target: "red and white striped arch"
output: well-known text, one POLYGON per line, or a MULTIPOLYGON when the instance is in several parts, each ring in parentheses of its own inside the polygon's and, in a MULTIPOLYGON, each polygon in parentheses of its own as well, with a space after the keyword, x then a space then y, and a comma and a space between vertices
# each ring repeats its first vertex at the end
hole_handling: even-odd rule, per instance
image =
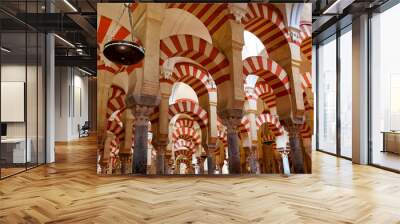
POLYGON ((302 21, 300 25, 300 38, 301 46, 300 44, 301 50, 301 51, 305 56, 307 59, 311 61, 312 57, 312 27, 311 22, 306 22, 302 21))
POLYGON ((301 74, 301 87, 303 90, 303 91, 307 88, 312 88, 312 79, 311 74, 310 72, 306 72, 301 74))
POLYGON ((187 168, 188 167, 190 166, 191 158, 187 157, 184 152, 178 152, 176 155, 177 159, 176 160, 176 164, 180 164, 182 163, 186 164, 187 168))
POLYGON ((216 48, 211 44, 201 38, 190 35, 175 35, 165 38, 160 41, 160 65, 162 65, 168 58, 180 56, 189 58, 197 62, 205 68, 212 76, 214 80, 217 85, 226 81, 230 79, 229 72, 229 62, 225 56, 216 48))
POLYGON ((195 123, 195 121, 187 118, 180 118, 182 119, 178 119, 175 123, 175 127, 179 128, 180 127, 186 127, 190 128, 194 127, 195 123))
POLYGON ((118 138, 116 138, 111 141, 111 148, 110 152, 109 163, 108 165, 115 169, 117 164, 119 152, 120 146, 119 147, 119 142, 118 138))
POLYGON ((314 107, 312 103, 309 101, 307 96, 305 92, 303 92, 303 96, 305 109, 307 111, 312 111, 314 107))
MULTIPOLYGON (((118 65, 114 63, 106 64, 104 61, 104 54, 103 56, 104 45, 108 42, 112 40, 126 40, 131 41, 131 34, 129 29, 121 25, 119 22, 115 21, 108 17, 102 15, 98 17, 97 40, 98 47, 97 68, 99 70, 104 70, 109 72, 112 74, 116 74, 120 72, 125 71, 129 74, 135 69, 143 66, 142 62, 132 65, 128 66, 118 65)), ((133 41, 140 45, 141 45, 140 39, 136 39, 133 41)))
POLYGON ((200 136, 195 130, 195 129, 187 127, 178 127, 180 128, 176 128, 172 134, 172 142, 175 142, 179 140, 179 139, 183 139, 188 141, 192 141, 195 145, 200 144, 201 140, 200 136))
POLYGON ((109 97, 107 104, 107 109, 106 118, 108 119, 113 112, 118 110, 123 111, 125 108, 126 107, 125 102, 125 97, 126 95, 125 90, 118 86, 114 85, 113 84, 110 88, 111 90, 111 94, 109 97))
POLYGON ((264 81, 258 81, 255 86, 255 92, 258 97, 262 99, 269 108, 276 107, 276 97, 271 87, 264 81))
POLYGON ((277 117, 270 115, 272 114, 267 113, 265 114, 261 114, 257 116, 256 121, 257 129, 258 129, 265 123, 267 123, 268 126, 271 131, 275 136, 279 136, 283 134, 284 133, 284 129, 282 125, 280 123, 277 117))
POLYGON ((175 102, 175 104, 170 105, 169 110, 169 115, 171 119, 174 115, 175 115, 180 113, 189 115, 190 116, 199 124, 201 128, 203 128, 207 127, 208 121, 208 115, 206 111, 198 104, 192 101, 185 99, 184 100, 180 100, 175 102))
POLYGON ((123 131, 124 133, 123 125, 121 120, 121 116, 122 112, 120 110, 116 110, 107 120, 107 123, 106 130, 114 134, 118 140, 122 140, 119 138, 123 137, 123 131))
POLYGON ((177 150, 182 148, 186 148, 192 151, 194 151, 196 148, 196 144, 191 141, 190 141, 183 139, 178 139, 174 144, 174 148, 177 150))
POLYGON ((228 12, 226 3, 205 3, 201 4, 197 3, 171 3, 166 7, 171 8, 176 8, 184 10, 192 14, 198 18, 207 28, 211 36, 212 35, 223 26, 224 23, 230 19, 233 19, 233 16, 228 12))
POLYGON ((186 150, 182 149, 184 150, 178 150, 174 152, 175 156, 175 158, 179 157, 179 156, 189 159, 187 160, 191 160, 193 152, 190 150, 186 150))
POLYGON ((290 86, 289 85, 289 78, 285 70, 277 63, 269 58, 265 58, 261 56, 255 56, 246 58, 243 62, 243 69, 244 79, 251 74, 256 75, 265 80, 265 81, 273 90, 277 98, 289 95, 290 86))
POLYGON ((197 93, 198 97, 199 97, 207 93, 216 92, 216 88, 213 88, 212 84, 213 82, 212 77, 208 75, 207 71, 199 66, 192 63, 184 62, 176 63, 174 71, 170 79, 166 79, 162 78, 159 82, 167 82, 172 84, 176 82, 183 82, 191 86, 193 90, 197 93))
POLYGON ((248 135, 250 132, 250 120, 245 116, 244 115, 239 126, 239 133, 243 134, 247 133, 248 135))
POLYGON ((301 74, 301 87, 303 91, 303 96, 305 108, 306 112, 307 111, 313 110, 313 104, 310 102, 309 101, 305 91, 306 88, 312 88, 312 82, 311 73, 307 72, 301 74))
POLYGON ((248 5, 248 12, 242 20, 246 30, 256 35, 261 41, 265 46, 268 53, 269 54, 283 46, 287 45, 290 38, 286 27, 284 21, 282 14, 276 7, 270 4, 250 3, 248 5))

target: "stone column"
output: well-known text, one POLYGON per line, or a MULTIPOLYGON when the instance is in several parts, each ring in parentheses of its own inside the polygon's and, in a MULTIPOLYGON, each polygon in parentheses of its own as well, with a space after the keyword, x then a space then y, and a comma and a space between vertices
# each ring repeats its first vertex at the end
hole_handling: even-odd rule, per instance
POLYGON ((279 150, 280 153, 282 158, 282 170, 284 175, 290 175, 290 166, 288 158, 288 154, 290 153, 288 150, 284 149, 283 150, 279 150))
POLYGON ((242 117, 242 110, 236 110, 233 109, 229 110, 225 110, 221 115, 224 124, 227 128, 228 153, 229 159, 228 157, 229 165, 229 173, 232 174, 240 174, 241 172, 240 153, 239 148, 238 127, 241 121, 242 117))
POLYGON ((121 165, 121 174, 125 174, 130 173, 132 172, 131 168, 132 164, 131 165, 132 160, 130 159, 132 156, 133 127, 134 123, 134 118, 132 114, 130 109, 127 109, 125 113, 126 114, 125 119, 125 128, 124 145, 122 149, 120 150, 119 154, 121 165))
POLYGON ((156 173, 159 175, 164 175, 165 173, 167 162, 165 159, 166 148, 167 144, 167 141, 164 137, 163 139, 159 139, 157 143, 157 150, 156 169, 156 173))
POLYGON ((148 128, 149 116, 153 111, 153 107, 142 105, 135 105, 135 119, 136 117, 135 126, 135 130, 134 143, 135 141, 133 160, 133 165, 132 167, 133 173, 142 174, 147 174, 147 165, 148 143, 148 128))
POLYGON ((205 170, 204 169, 204 162, 207 157, 206 155, 200 155, 202 156, 198 157, 198 161, 200 169, 200 174, 203 175, 205 170))
POLYGON ((164 157, 165 161, 164 159, 164 174, 171 174, 171 170, 172 170, 173 163, 171 159, 171 155, 170 151, 166 151, 164 157))
POLYGON ((148 95, 137 95, 131 93, 125 98, 127 108, 131 108, 132 112, 135 117, 135 125, 134 148, 132 168, 132 172, 136 174, 147 174, 147 165, 148 143, 148 131, 149 117, 153 112, 154 108, 160 103, 160 98, 156 96, 148 95))
POLYGON ((168 114, 169 106, 169 99, 171 91, 172 85, 168 83, 161 83, 160 86, 161 97, 160 101, 159 110, 159 120, 158 124, 159 126, 158 130, 157 149, 157 159, 156 172, 159 176, 165 174, 165 167, 167 164, 165 161, 165 157, 166 147, 168 142, 169 120, 168 114))
POLYGON ((106 173, 106 170, 110 159, 111 145, 111 144, 115 137, 114 133, 110 132, 111 131, 106 131, 106 138, 104 143, 104 147, 102 160, 101 165, 102 173, 106 173))
POLYGON ((288 119, 285 121, 285 125, 289 135, 290 148, 292 155, 292 160, 294 168, 294 172, 297 173, 305 173, 304 164, 303 152, 302 147, 300 134, 301 122, 293 121, 292 119, 288 119))
POLYGON ((208 174, 211 175, 215 173, 216 162, 215 159, 215 152, 216 146, 213 144, 208 144, 207 147, 208 149, 207 160, 208 174))
POLYGON ((249 150, 250 150, 249 155, 250 170, 252 174, 258 174, 260 173, 259 168, 257 152, 257 148, 256 146, 252 146, 249 150))
POLYGON ((175 168, 175 174, 180 174, 180 163, 176 163, 175 168))

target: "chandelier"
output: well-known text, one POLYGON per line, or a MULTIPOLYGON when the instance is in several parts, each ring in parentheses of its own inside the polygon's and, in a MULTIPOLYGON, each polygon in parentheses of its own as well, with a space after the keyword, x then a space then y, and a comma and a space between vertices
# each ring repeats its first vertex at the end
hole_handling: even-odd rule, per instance
POLYGON ((128 11, 129 21, 131 30, 130 34, 131 34, 131 41, 123 40, 111 40, 104 45, 103 55, 109 60, 117 64, 125 65, 129 65, 136 64, 141 61, 144 57, 144 53, 145 51, 143 47, 138 44, 134 41, 136 39, 133 34, 132 13, 128 6, 131 4, 124 4, 123 10, 119 18, 119 23, 126 10, 128 11))

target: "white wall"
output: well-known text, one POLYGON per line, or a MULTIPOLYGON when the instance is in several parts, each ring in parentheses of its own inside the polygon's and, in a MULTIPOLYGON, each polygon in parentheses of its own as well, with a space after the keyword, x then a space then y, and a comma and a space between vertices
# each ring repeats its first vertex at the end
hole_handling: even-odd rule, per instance
POLYGON ((86 120, 88 122, 88 78, 82 75, 85 75, 75 68, 67 67, 56 67, 55 100, 55 141, 67 141, 79 138, 78 128, 78 124, 82 126, 86 120))

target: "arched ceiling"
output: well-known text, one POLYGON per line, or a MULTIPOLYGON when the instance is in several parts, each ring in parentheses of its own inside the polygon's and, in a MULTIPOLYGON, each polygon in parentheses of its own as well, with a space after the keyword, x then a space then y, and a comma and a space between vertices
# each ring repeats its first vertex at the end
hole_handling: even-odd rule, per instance
POLYGON ((188 99, 193 101, 197 103, 199 102, 198 99, 196 92, 188 85, 182 82, 178 82, 174 84, 172 88, 172 93, 169 102, 170 105, 174 104, 177 100, 184 99, 188 99))
POLYGON ((192 14, 184 10, 174 8, 170 8, 165 11, 165 16, 161 28, 160 35, 160 39, 163 39, 169 36, 181 34, 187 34, 199 37, 205 40, 211 44, 212 40, 210 35, 207 29, 202 22, 198 19, 192 14))

